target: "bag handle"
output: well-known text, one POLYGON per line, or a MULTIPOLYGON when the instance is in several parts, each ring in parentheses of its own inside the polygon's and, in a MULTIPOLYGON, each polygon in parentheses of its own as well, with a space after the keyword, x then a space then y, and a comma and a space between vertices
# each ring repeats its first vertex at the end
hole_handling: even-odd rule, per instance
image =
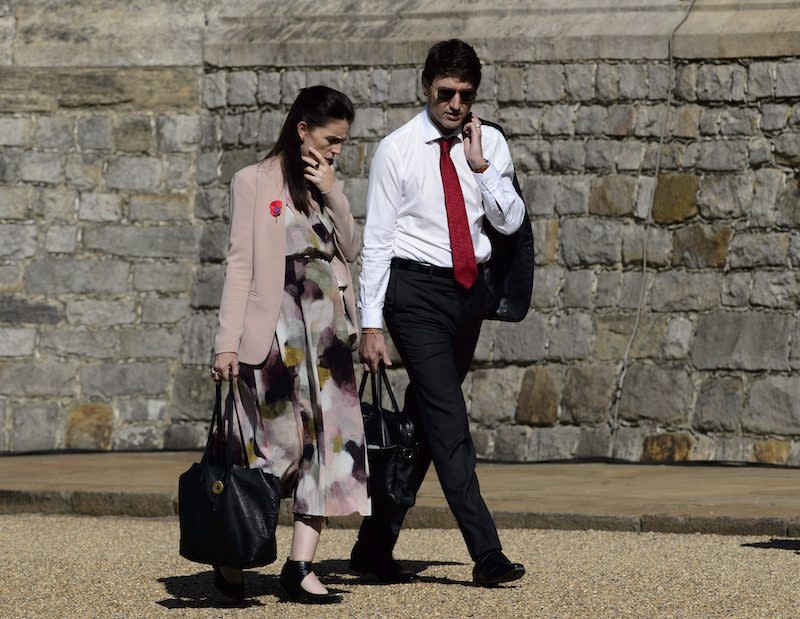
POLYGON ((221 381, 215 382, 215 403, 211 418, 206 442, 206 446, 201 459, 201 463, 205 464, 211 456, 212 450, 215 451, 219 445, 219 434, 217 437, 218 441, 214 441, 214 433, 215 427, 218 431, 222 426, 222 394, 221 381))
POLYGON ((230 472, 233 466, 233 450, 234 436, 233 419, 235 416, 239 432, 240 441, 242 452, 243 462, 248 465, 248 459, 243 430, 239 416, 236 409, 236 404, 234 394, 234 390, 238 390, 239 386, 238 382, 231 373, 229 379, 229 391, 226 400, 227 430, 227 445, 225 466, 226 474, 230 472))

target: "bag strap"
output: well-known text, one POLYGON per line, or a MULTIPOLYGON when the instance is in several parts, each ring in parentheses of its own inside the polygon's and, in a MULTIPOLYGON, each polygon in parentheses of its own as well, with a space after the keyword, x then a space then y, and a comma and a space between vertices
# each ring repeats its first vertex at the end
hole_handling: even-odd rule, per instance
POLYGON ((214 434, 215 428, 219 432, 222 427, 222 392, 221 381, 215 382, 215 402, 209 426, 206 444, 201 460, 202 465, 206 463, 212 456, 212 452, 216 450, 219 444, 219 433, 214 441, 214 434))

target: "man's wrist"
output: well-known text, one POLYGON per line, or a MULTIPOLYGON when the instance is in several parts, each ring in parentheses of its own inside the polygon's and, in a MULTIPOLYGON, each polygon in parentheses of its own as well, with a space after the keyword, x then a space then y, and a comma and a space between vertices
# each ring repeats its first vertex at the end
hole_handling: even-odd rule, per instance
POLYGON ((489 160, 483 159, 482 163, 474 167, 470 162, 470 167, 473 173, 481 174, 485 172, 489 168, 490 164, 489 160))
POLYGON ((366 327, 362 329, 362 333, 365 334, 383 334, 383 330, 382 328, 372 327, 366 327))

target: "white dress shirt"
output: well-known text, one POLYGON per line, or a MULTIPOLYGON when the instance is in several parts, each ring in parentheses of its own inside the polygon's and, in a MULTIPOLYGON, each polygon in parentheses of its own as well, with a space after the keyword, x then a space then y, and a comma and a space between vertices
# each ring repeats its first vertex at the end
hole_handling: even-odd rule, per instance
MULTIPOLYGON (((452 268, 452 256, 440 166, 440 147, 437 141, 443 136, 431 120, 427 108, 381 141, 371 162, 367 200, 367 220, 364 233, 359 301, 362 327, 381 327, 383 304, 388 282, 391 258, 398 257, 438 266, 452 268)), ((508 145, 500 132, 492 127, 481 125, 483 155, 491 164, 483 174, 473 173, 465 157, 461 131, 451 151, 451 157, 460 181, 477 263, 487 262, 491 255, 491 244, 483 228, 484 216, 502 234, 512 234, 519 228, 523 220, 525 206, 513 187, 514 168, 508 145)))

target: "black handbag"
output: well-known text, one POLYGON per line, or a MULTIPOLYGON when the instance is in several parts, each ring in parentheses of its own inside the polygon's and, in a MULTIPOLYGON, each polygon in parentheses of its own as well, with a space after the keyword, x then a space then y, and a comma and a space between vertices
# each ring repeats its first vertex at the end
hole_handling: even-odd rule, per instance
POLYGON ((415 425, 412 419, 400 411, 388 380, 385 368, 382 363, 377 373, 365 372, 360 383, 359 393, 366 440, 369 469, 369 480, 368 485, 371 497, 375 500, 393 503, 405 507, 411 507, 415 504, 416 493, 412 486, 412 480, 417 462, 417 444, 415 436, 415 425), (382 403, 382 394, 384 385, 392 405, 392 410, 384 409, 382 403), (372 401, 364 401, 364 392, 368 378, 370 380, 372 401))
POLYGON ((221 383, 216 384, 216 399, 205 449, 201 461, 193 464, 179 479, 180 555, 192 561, 235 568, 249 568, 267 565, 276 560, 277 552, 275 535, 280 501, 280 478, 257 468, 248 468, 241 423, 235 411, 234 390, 240 387, 231 379, 223 419, 221 401, 221 383), (234 436, 233 419, 236 415, 240 438, 234 436), (233 461, 241 452, 244 456, 243 465, 233 461))

